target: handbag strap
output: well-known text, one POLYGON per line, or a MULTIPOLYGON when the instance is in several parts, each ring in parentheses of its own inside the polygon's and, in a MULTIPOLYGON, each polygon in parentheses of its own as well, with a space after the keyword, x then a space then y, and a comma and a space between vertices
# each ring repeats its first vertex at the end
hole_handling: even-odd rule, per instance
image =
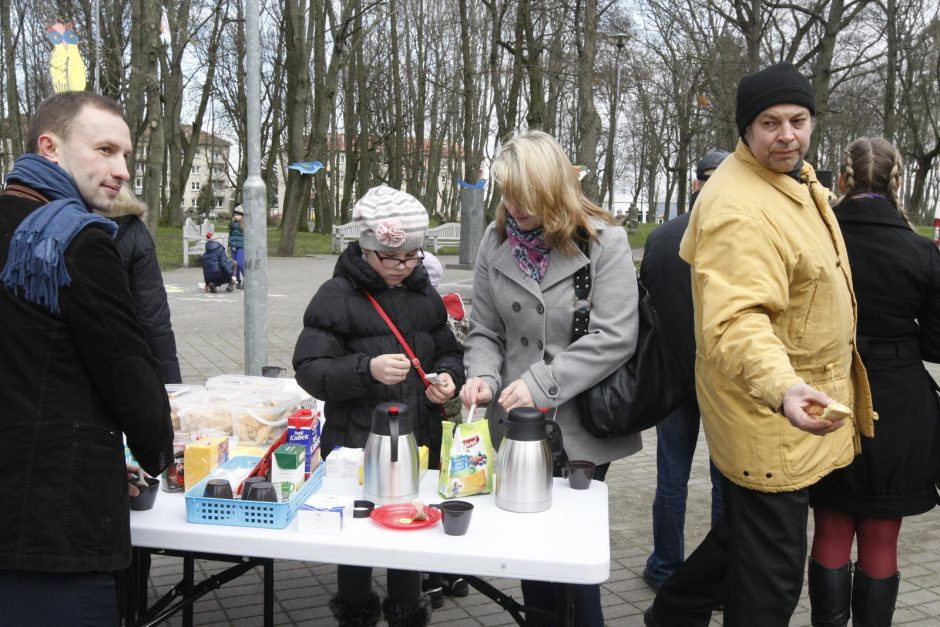
POLYGON ((404 350, 422 381, 426 389, 431 385, 427 378, 420 362, 409 345, 396 326, 376 300, 367 290, 363 289, 363 292, 393 333, 404 350))
MULTIPOLYGON (((578 270, 574 275, 574 287, 575 299, 572 326, 572 342, 587 334, 588 330, 592 305, 590 295, 592 284, 590 260, 589 263, 578 270)), ((578 248, 590 259, 590 240, 588 236, 578 231, 578 248)))

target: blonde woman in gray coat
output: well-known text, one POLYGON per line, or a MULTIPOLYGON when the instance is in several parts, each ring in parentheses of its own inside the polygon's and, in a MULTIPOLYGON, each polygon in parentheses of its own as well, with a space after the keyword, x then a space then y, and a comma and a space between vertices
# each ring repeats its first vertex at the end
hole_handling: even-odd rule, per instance
MULTIPOLYGON (((544 132, 530 131, 516 135, 500 147, 491 167, 491 174, 503 197, 495 220, 485 231, 476 260, 472 308, 464 358, 468 378, 460 393, 464 405, 485 405, 494 442, 498 445, 504 430, 499 421, 515 407, 545 407, 561 428, 568 458, 589 460, 598 465, 595 478, 603 480, 610 462, 636 452, 642 446, 639 435, 598 440, 581 427, 574 398, 625 362, 634 351, 638 331, 636 274, 624 229, 614 225, 609 214, 582 196, 577 173, 557 141, 544 132), (592 285, 589 334, 571 342, 575 273, 590 262, 592 285), (590 238, 590 260, 578 247, 579 232, 590 238)), ((579 586, 574 595, 576 625, 603 626, 599 585, 579 586)), ((555 610, 555 590, 551 583, 522 581, 525 606, 555 610)), ((525 624, 543 624, 534 615, 525 624)))

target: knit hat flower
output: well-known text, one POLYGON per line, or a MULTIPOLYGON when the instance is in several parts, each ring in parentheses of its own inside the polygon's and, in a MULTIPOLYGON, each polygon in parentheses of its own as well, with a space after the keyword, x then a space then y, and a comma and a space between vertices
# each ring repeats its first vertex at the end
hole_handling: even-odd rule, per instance
POLYGON ((383 245, 387 247, 394 248, 400 247, 405 241, 406 234, 400 220, 396 219, 388 219, 379 223, 375 230, 376 240, 383 245))

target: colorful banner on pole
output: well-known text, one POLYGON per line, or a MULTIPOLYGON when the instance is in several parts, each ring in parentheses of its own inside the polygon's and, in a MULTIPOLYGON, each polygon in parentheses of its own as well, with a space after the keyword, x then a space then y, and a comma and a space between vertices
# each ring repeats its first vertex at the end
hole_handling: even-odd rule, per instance
POLYGON ((79 39, 71 23, 64 24, 56 23, 47 28, 47 37, 54 47, 50 62, 50 70, 54 92, 79 91, 85 90, 86 85, 86 67, 78 48, 79 39))

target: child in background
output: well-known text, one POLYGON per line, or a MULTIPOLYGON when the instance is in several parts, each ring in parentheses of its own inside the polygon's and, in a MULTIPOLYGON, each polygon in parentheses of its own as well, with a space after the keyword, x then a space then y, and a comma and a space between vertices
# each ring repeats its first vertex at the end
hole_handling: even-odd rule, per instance
MULTIPOLYGON (((293 362, 297 382, 310 394, 325 401, 326 422, 321 437, 321 450, 328 454, 337 446, 363 448, 370 431, 373 408, 381 402, 399 401, 411 408, 417 444, 429 446, 429 464, 438 467, 442 434, 440 404, 453 397, 463 381, 462 349, 447 325, 447 313, 422 264, 422 245, 428 224, 427 210, 412 196, 382 185, 369 190, 354 206, 353 218, 360 228, 359 242, 351 242, 339 258, 332 278, 321 286, 313 297, 304 315, 304 328, 296 344, 293 362), (364 294, 370 293, 393 321, 427 372, 440 374, 441 384, 426 388, 392 331, 364 294)), ((339 625, 376 625, 380 618, 380 599, 372 590, 372 568, 340 565, 337 573, 338 591, 329 604, 339 625)), ((430 619, 430 599, 422 593, 421 573, 389 569, 387 576, 388 597, 381 605, 386 621, 394 627, 426 625, 430 619)))
POLYGON ((213 234, 210 230, 206 235, 207 240, 204 253, 202 257, 203 273, 205 284, 204 292, 216 293, 218 287, 225 284, 227 293, 234 289, 233 269, 225 253, 224 245, 213 239, 213 234))
POLYGON ((239 205, 234 208, 232 220, 229 227, 229 236, 228 243, 232 258, 235 264, 235 276, 238 289, 244 289, 243 275, 244 265, 244 239, 243 224, 244 214, 242 205, 239 205))

